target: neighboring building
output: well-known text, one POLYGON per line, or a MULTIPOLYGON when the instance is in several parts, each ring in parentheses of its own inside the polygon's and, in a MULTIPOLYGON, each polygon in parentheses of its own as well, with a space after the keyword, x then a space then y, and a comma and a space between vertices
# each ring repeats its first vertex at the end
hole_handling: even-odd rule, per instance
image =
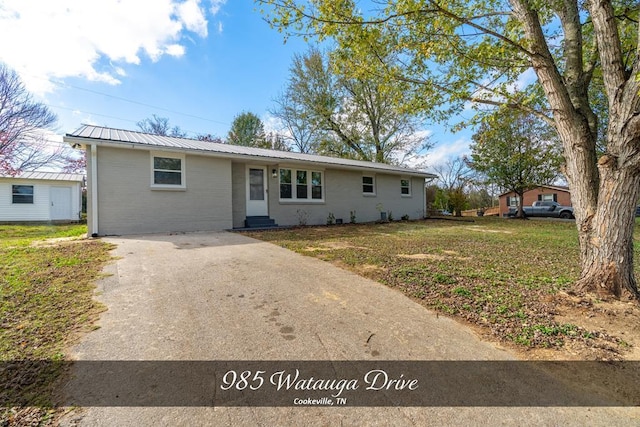
POLYGON ((88 223, 90 235, 110 235, 231 229, 255 225, 270 225, 325 224, 330 215, 347 223, 353 211, 357 222, 380 220, 380 211, 392 211, 396 219, 406 215, 413 219, 423 217, 425 208, 424 180, 435 175, 392 165, 208 142, 92 126, 84 126, 63 138, 66 143, 85 149, 87 159, 88 223))
MULTIPOLYGON (((536 201, 555 201, 564 206, 572 206, 569 188, 565 186, 539 186, 539 187, 525 191, 523 198, 523 206, 531 206, 536 201)), ((511 207, 517 207, 520 203, 519 197, 513 192, 502 193, 499 197, 500 216, 505 216, 511 207)))
POLYGON ((0 174, 0 222, 42 222, 59 221, 64 222, 80 220, 82 201, 81 191, 84 178, 83 174, 75 174, 44 172, 26 172, 14 177, 0 174))

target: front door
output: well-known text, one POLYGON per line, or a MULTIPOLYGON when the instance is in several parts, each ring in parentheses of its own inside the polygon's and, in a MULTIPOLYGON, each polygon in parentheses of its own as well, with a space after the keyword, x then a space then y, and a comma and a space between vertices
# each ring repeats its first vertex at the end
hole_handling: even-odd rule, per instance
POLYGON ((268 216, 267 180, 266 174, 267 172, 267 168, 262 166, 247 166, 247 216, 268 216))
POLYGON ((50 187, 50 216, 51 220, 66 220, 73 219, 73 216, 71 202, 71 188, 67 187, 50 187))

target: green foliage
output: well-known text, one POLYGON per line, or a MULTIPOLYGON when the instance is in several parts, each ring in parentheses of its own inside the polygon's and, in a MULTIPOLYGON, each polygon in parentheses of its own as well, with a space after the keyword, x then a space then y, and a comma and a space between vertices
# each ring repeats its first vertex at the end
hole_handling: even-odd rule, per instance
POLYGON ((325 53, 316 48, 311 48, 305 53, 294 57, 286 90, 277 100, 278 107, 273 110, 274 115, 282 120, 288 130, 294 145, 302 152, 311 152, 339 157, 388 163, 402 163, 406 158, 427 147, 428 140, 416 132, 418 124, 418 114, 405 111, 402 107, 402 101, 406 96, 401 84, 390 84, 379 74, 370 69, 367 75, 347 76, 339 65, 338 52, 325 53))
POLYGON ((353 210, 351 211, 350 212, 350 223, 355 224, 356 222, 356 212, 357 211, 353 210))
MULTIPOLYGON (((0 360, 5 362, 13 360, 52 361, 63 360, 66 348, 79 332, 87 330, 95 316, 103 307, 94 298, 94 280, 99 276, 103 266, 110 258, 111 245, 97 240, 83 240, 77 238, 87 233, 86 225, 34 226, 1 225, 0 231, 0 317, 2 324, 0 331, 0 360)), ((64 372, 61 365, 53 364, 35 363, 28 370, 6 371, 2 377, 12 386, 7 389, 8 397, 17 392, 16 398, 30 399, 34 406, 39 405, 51 406, 56 384, 64 372)), ((28 422, 17 412, 5 408, 0 414, 0 425, 46 425, 46 417, 51 415, 50 411, 29 411, 28 422), (7 416, 14 421, 6 424, 7 416)))
POLYGON ((327 225, 331 225, 335 224, 335 221, 336 219, 334 214, 330 212, 327 217, 326 223, 327 225))
POLYGON ((554 129, 547 124, 532 116, 514 110, 500 109, 483 120, 478 131, 473 135, 471 166, 485 176, 489 182, 497 185, 506 191, 512 191, 521 196, 527 189, 553 182, 560 174, 560 165, 562 161, 561 144, 554 129))
POLYGON ((264 125, 260 118, 255 114, 251 112, 242 112, 235 117, 227 137, 227 142, 230 144, 262 148, 271 148, 271 144, 267 141, 265 137, 264 125))

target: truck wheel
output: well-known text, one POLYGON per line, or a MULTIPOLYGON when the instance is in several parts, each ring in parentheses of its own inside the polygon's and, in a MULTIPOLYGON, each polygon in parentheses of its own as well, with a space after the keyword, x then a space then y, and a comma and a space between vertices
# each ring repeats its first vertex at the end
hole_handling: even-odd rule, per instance
POLYGON ((560 218, 565 219, 571 219, 572 217, 571 213, 567 212, 561 212, 559 216, 560 218))

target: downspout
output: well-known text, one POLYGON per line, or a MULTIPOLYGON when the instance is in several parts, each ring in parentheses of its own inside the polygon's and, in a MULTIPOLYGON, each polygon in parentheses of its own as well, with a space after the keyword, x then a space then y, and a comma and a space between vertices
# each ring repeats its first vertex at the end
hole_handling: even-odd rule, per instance
POLYGON ((97 165, 97 146, 94 144, 90 144, 90 160, 91 170, 90 174, 91 192, 91 228, 89 231, 90 237, 98 237, 98 202, 97 165))

